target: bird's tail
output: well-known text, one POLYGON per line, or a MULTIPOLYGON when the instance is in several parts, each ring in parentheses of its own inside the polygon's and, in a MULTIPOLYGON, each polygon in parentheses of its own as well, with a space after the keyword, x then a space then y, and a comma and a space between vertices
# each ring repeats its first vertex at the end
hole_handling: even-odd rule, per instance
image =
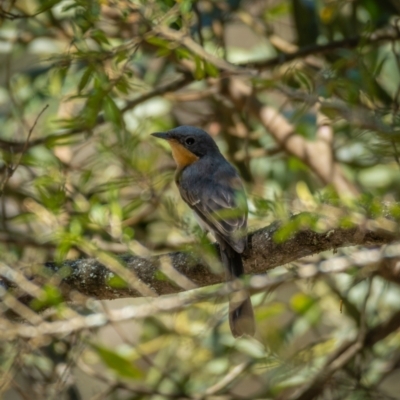
POLYGON ((250 297, 247 290, 243 289, 242 284, 238 278, 243 275, 244 269, 241 254, 237 252, 226 243, 225 246, 221 246, 221 255, 222 261, 226 269, 228 280, 232 282, 236 290, 230 295, 229 302, 229 319, 231 331, 234 337, 239 337, 245 335, 255 336, 255 322, 253 309, 250 297))

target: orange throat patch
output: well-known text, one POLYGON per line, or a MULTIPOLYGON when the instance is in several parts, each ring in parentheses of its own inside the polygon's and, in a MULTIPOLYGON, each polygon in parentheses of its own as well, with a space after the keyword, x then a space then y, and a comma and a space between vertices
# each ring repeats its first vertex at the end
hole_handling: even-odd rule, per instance
POLYGON ((177 165, 179 170, 184 168, 189 165, 193 164, 195 162, 200 158, 191 152, 176 140, 172 139, 167 142, 171 145, 172 155, 177 165))

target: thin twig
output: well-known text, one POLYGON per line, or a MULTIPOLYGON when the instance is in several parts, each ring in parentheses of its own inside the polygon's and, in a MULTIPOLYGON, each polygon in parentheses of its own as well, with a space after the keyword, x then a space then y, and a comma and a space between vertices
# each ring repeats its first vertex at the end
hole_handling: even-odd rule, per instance
POLYGON ((258 70, 263 70, 272 68, 294 60, 299 58, 303 58, 310 55, 319 54, 331 53, 333 50, 345 48, 352 48, 356 47, 362 43, 365 44, 371 44, 388 41, 396 41, 400 36, 399 32, 390 33, 383 32, 385 33, 376 33, 367 38, 360 36, 350 38, 346 38, 342 40, 334 41, 321 45, 311 45, 300 48, 297 52, 291 53, 281 54, 274 58, 255 62, 251 62, 239 63, 237 66, 254 68, 258 70))
POLYGON ((248 361, 235 366, 225 375, 224 375, 222 379, 212 386, 206 389, 204 393, 199 399, 203 399, 208 397, 214 395, 224 389, 234 381, 240 375, 250 367, 252 363, 248 361))
MULTIPOLYGON (((327 227, 328 231, 319 233, 306 229, 293 233, 291 237, 282 243, 277 243, 274 237, 279 228, 278 224, 273 224, 250 234, 248 238, 248 251, 244 259, 245 269, 248 274, 261 274, 274 267, 292 262, 300 258, 323 251, 354 245, 379 245, 391 243, 399 239, 398 234, 378 229, 370 230, 369 225, 348 229, 327 227)), ((61 263, 46 263, 45 267, 51 272, 57 274, 62 269, 72 271, 69 275, 63 277, 62 281, 65 285, 65 295, 67 300, 71 291, 76 290, 83 294, 100 299, 113 299, 127 297, 143 297, 143 292, 133 289, 136 286, 110 287, 109 283, 111 271, 116 272, 115 265, 107 265, 111 261, 119 266, 118 270, 123 267, 117 260, 111 257, 104 258, 103 253, 90 244, 85 245, 85 251, 89 252, 88 247, 93 258, 72 260, 66 260, 61 263)), ((159 279, 160 258, 166 255, 155 257, 140 257, 131 255, 122 257, 124 267, 121 277, 126 280, 133 273, 133 284, 138 278, 143 286, 152 288, 151 292, 160 295, 177 293, 183 290, 173 282, 159 279)), ((212 257, 204 258, 197 253, 190 252, 174 252, 168 254, 173 268, 199 287, 210 286, 224 281, 223 277, 210 271, 209 266, 210 262, 218 263, 218 259, 212 257)), ((355 253, 352 257, 343 259, 334 259, 330 262, 341 268, 356 262, 364 265, 363 254, 368 254, 368 261, 379 262, 383 257, 377 249, 369 252, 355 253)), ((388 263, 381 267, 380 274, 383 278, 399 283, 394 267, 388 263)), ((305 274, 310 270, 313 275, 315 271, 310 267, 302 267, 301 271, 305 274)), ((301 214, 292 218, 293 221, 305 215, 301 214)), ((331 214, 336 217, 331 209, 331 214)))
MULTIPOLYGON (((175 80, 162 85, 150 91, 135 99, 128 101, 125 106, 121 110, 121 114, 154 97, 163 95, 170 92, 174 92, 178 90, 192 82, 193 78, 188 75, 184 75, 175 80)), ((61 134, 53 134, 46 137, 34 140, 28 143, 28 148, 62 139, 67 138, 73 135, 82 134, 86 131, 84 127, 78 127, 69 130, 61 134)), ((0 139, 0 148, 6 150, 12 151, 16 153, 20 152, 24 149, 25 143, 11 141, 0 139)), ((103 115, 99 115, 94 126, 99 126, 106 122, 103 115)))
POLYGON ((9 180, 13 175, 20 164, 24 155, 27 150, 29 146, 29 141, 34 129, 36 126, 38 121, 41 116, 49 106, 50 105, 46 105, 40 112, 37 116, 34 122, 34 123, 29 130, 27 138, 24 144, 19 158, 16 164, 12 167, 7 169, 6 175, 1 185, 0 190, 0 197, 3 195, 5 186, 9 180))
MULTIPOLYGON (((169 313, 179 311, 190 305, 218 297, 230 295, 235 289, 231 285, 226 284, 221 287, 215 287, 205 291, 195 291, 191 290, 172 296, 149 299, 147 304, 127 306, 117 310, 109 310, 108 313, 100 312, 94 313, 87 316, 76 314, 66 320, 50 322, 44 322, 38 325, 29 327, 20 323, 10 323, 10 327, 0 332, 0 340, 11 340, 17 337, 32 338, 39 337, 43 335, 52 335, 65 334, 93 328, 98 328, 113 322, 127 321, 133 319, 139 320, 160 313, 169 313)), ((346 256, 320 262, 316 265, 312 264, 306 265, 297 271, 291 271, 273 278, 266 276, 254 276, 246 287, 250 288, 252 293, 256 293, 274 290, 283 284, 305 279, 312 279, 334 273, 344 272, 351 268, 375 265, 381 260, 385 259, 385 255, 375 249, 370 250, 361 250, 350 257, 346 256)), ((332 363, 332 368, 328 370, 332 374, 343 365, 344 360, 353 357, 355 353, 359 351, 360 340, 356 339, 345 343, 333 355, 328 364, 332 363), (337 363, 332 362, 337 359, 337 363)), ((363 343, 370 345, 381 339, 381 335, 386 335, 400 325, 400 319, 387 322, 383 331, 376 328, 370 329, 364 336, 363 343)), ((389 250, 391 259, 395 253, 400 256, 400 245, 393 245, 389 250)), ((321 378, 316 378, 319 382, 321 378)))

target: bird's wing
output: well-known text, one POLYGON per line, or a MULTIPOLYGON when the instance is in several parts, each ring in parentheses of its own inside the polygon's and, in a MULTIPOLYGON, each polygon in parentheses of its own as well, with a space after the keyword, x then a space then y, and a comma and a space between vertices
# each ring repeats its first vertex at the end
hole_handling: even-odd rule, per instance
POLYGON ((239 177, 234 177, 221 183, 211 182, 207 185, 202 185, 202 190, 193 190, 189 192, 181 188, 181 194, 183 198, 205 223, 213 232, 220 236, 238 252, 243 253, 245 246, 245 240, 247 221, 247 205, 246 196, 241 182, 239 177))

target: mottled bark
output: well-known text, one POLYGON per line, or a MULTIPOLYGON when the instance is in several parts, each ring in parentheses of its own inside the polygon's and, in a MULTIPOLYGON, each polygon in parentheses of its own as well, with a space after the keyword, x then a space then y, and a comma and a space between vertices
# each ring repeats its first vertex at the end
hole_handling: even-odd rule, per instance
MULTIPOLYGON (((274 234, 278 228, 278 224, 273 224, 248 235, 248 249, 244 257, 245 269, 247 274, 262 274, 273 268, 313 254, 328 250, 334 250, 342 247, 359 245, 366 246, 378 246, 396 241, 397 236, 389 232, 366 230, 355 227, 349 229, 337 228, 321 234, 308 229, 302 230, 292 234, 290 238, 284 242, 278 244, 274 239, 274 234)), ((213 273, 204 258, 192 251, 186 252, 174 252, 148 258, 144 258, 128 255, 122 258, 128 270, 134 272, 141 282, 147 285, 158 295, 170 294, 197 287, 202 287, 223 282, 225 278, 224 274, 213 273)), ((133 289, 125 287, 110 287, 110 279, 115 275, 98 261, 94 259, 80 259, 78 260, 67 260, 61 264, 47 263, 46 267, 53 272, 62 270, 64 287, 66 296, 71 288, 89 296, 99 299, 113 299, 125 297, 141 297, 139 293, 133 289)), ((218 260, 215 256, 214 261, 218 265, 218 260)), ((210 255, 207 260, 214 260, 210 255)))

